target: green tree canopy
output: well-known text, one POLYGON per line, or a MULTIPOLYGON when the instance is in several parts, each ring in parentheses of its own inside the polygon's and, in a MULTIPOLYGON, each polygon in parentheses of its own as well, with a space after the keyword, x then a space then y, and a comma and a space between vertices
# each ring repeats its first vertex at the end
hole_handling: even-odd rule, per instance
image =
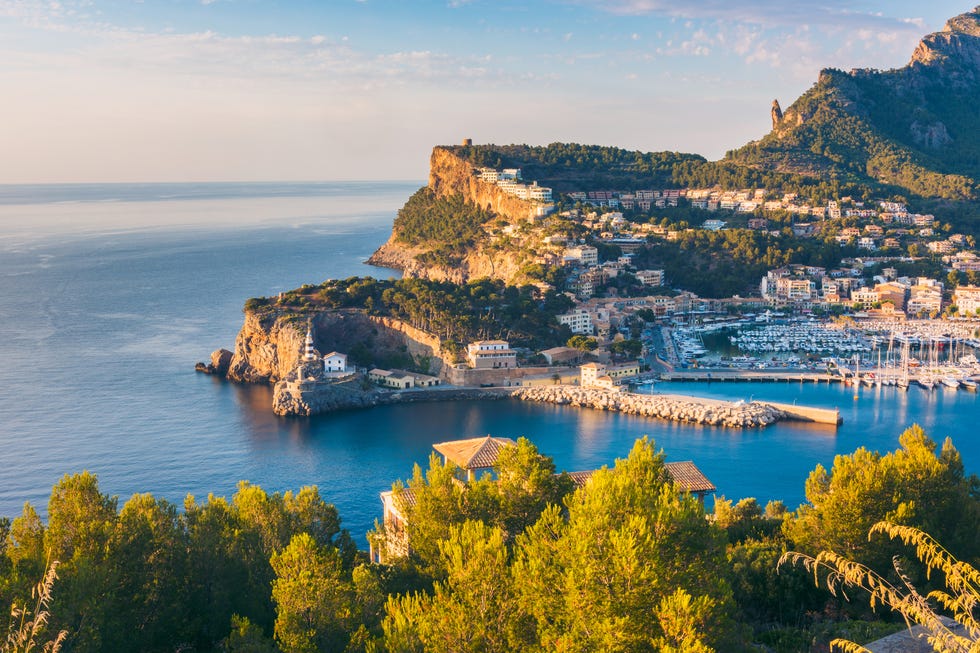
POLYGON ((899 437, 900 450, 883 455, 861 448, 850 455, 838 455, 830 472, 818 464, 806 482, 806 503, 799 507, 794 517, 785 522, 785 533, 793 546, 814 554, 822 550, 830 550, 871 566, 887 564, 891 554, 887 548, 868 541, 867 534, 873 524, 883 519, 935 532, 959 554, 971 557, 980 552, 976 524, 980 522, 980 506, 976 496, 977 478, 965 476, 961 457, 947 438, 937 456, 936 445, 919 426, 912 426, 899 437))

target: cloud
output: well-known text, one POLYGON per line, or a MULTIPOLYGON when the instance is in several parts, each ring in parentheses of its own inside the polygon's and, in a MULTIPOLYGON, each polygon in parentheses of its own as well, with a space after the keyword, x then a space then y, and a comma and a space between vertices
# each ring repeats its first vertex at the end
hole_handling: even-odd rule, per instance
POLYGON ((565 0, 570 4, 587 6, 613 14, 631 16, 660 15, 688 19, 712 19, 744 22, 772 26, 796 26, 804 24, 831 25, 835 26, 854 25, 889 27, 902 30, 921 29, 923 21, 919 18, 905 18, 885 16, 881 14, 854 11, 852 0, 826 0, 818 5, 802 2, 788 2, 784 0, 749 0, 741 2, 732 2, 728 0, 690 0, 680 3, 670 0, 565 0))
POLYGON ((15 33, 24 40, 31 37, 23 28, 72 36, 72 54, 49 49, 19 52, 8 46, 5 52, 8 70, 17 63, 33 69, 75 66, 89 70, 120 70, 130 73, 135 71, 173 77, 248 80, 259 84, 263 80, 274 80, 278 83, 313 81, 337 87, 377 88, 381 85, 403 86, 415 82, 464 82, 480 79, 504 83, 511 78, 503 70, 489 66, 490 59, 487 55, 453 54, 412 50, 381 52, 356 49, 345 36, 333 37, 322 34, 305 37, 292 34, 268 34, 232 36, 210 30, 181 32, 130 29, 92 19, 82 11, 89 3, 81 1, 58 3, 18 0, 7 2, 0 1, 0 17, 11 19, 23 27, 15 33))

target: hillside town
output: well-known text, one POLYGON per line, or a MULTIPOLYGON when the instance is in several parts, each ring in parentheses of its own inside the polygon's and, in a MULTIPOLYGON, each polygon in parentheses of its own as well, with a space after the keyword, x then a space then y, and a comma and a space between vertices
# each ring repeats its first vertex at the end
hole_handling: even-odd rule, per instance
MULTIPOLYGON (((535 253, 534 263, 562 268, 567 272, 565 289, 580 303, 605 294, 602 287, 621 275, 629 275, 650 291, 647 303, 660 316, 702 309, 704 303, 686 293, 659 297, 652 289, 672 285, 662 269, 651 269, 635 264, 635 253, 658 240, 672 241, 698 230, 717 232, 729 229, 745 229, 804 239, 828 239, 857 248, 859 255, 842 259, 840 267, 791 265, 770 270, 758 282, 758 294, 721 303, 708 300, 712 308, 759 304, 803 314, 815 311, 901 314, 911 317, 936 317, 944 313, 972 317, 980 306, 980 261, 973 236, 950 232, 950 225, 942 225, 933 215, 910 212, 906 204, 892 201, 865 202, 846 197, 818 206, 808 204, 793 192, 771 200, 773 193, 765 189, 726 191, 715 189, 668 189, 652 190, 570 192, 563 197, 563 203, 574 206, 542 220, 534 231, 510 224, 500 230, 507 236, 543 231, 541 243, 526 243, 535 253), (639 214, 683 205, 704 212, 702 224, 694 226, 639 214), (896 264, 911 263, 927 258, 938 261, 946 274, 945 278, 899 275, 896 264), (599 255, 602 245, 613 246, 616 257, 604 259, 599 255), (567 235, 569 222, 579 227, 577 237, 567 235), (774 222, 770 215, 791 216, 789 221, 774 222), (708 216, 724 211, 726 220, 708 216), (872 267, 881 271, 868 275, 872 267)), ((475 174, 508 190, 517 186, 546 190, 535 197, 525 192, 520 197, 551 203, 551 189, 522 185, 520 169, 494 170, 482 167, 475 174)), ((591 333, 593 323, 606 322, 601 313, 582 307, 559 319, 576 333, 591 333)))
POLYGON ((287 381, 298 394, 311 383, 334 383, 358 374, 378 389, 400 391, 569 386, 620 392, 656 378, 680 379, 717 378, 757 379, 762 369, 771 381, 808 374, 810 379, 903 384, 946 385, 974 389, 980 338, 980 262, 973 237, 953 232, 931 215, 914 213, 897 201, 858 201, 847 196, 816 206, 789 192, 776 197, 767 190, 682 189, 572 192, 554 197, 551 189, 525 180, 520 168, 474 168, 479 183, 491 184, 538 207, 526 221, 495 221, 483 226, 491 242, 510 242, 534 265, 560 273, 535 283, 540 293, 557 292, 568 298, 569 309, 555 318, 571 337, 542 351, 512 346, 507 339, 472 340, 439 371, 347 367, 346 354, 330 351, 312 371, 309 365, 321 360, 308 330, 302 364, 287 381), (732 230, 840 245, 856 255, 840 258, 837 266, 790 264, 769 269, 758 279, 745 279, 746 292, 728 297, 704 297, 679 287, 663 268, 650 267, 649 249, 700 232, 720 234, 732 230), (657 210, 686 209, 685 220, 657 219, 657 210), (939 273, 930 276, 908 272, 928 267, 939 273), (930 355, 931 346, 953 349, 930 355), (900 356, 901 342, 914 348, 900 356), (878 356, 877 375, 869 371, 878 356))

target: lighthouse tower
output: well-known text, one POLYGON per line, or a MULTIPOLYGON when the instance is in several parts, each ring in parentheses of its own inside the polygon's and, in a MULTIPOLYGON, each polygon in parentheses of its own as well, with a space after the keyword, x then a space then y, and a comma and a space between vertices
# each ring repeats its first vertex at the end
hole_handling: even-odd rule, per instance
POLYGON ((308 324, 308 328, 305 339, 305 343, 303 359, 304 362, 312 362, 317 360, 317 355, 314 347, 311 324, 308 324))

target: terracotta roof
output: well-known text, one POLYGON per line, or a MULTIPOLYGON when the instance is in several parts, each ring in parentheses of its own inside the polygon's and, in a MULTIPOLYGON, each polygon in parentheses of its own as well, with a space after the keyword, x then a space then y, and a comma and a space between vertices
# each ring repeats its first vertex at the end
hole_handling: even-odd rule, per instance
POLYGON ((666 470, 671 477, 674 483, 678 485, 686 491, 691 493, 710 492, 714 492, 716 488, 692 461, 665 463, 666 470))
POLYGON ((463 469, 484 469, 493 467, 496 463, 501 447, 517 444, 513 440, 506 438, 495 438, 488 435, 484 437, 438 443, 433 445, 433 448, 447 459, 463 469))
MULTIPOLYGON (((717 489, 691 461, 671 462, 665 463, 665 467, 673 482, 686 492, 699 493, 713 492, 717 489)), ((591 477, 594 471, 569 472, 569 474, 577 488, 585 485, 591 477)))

